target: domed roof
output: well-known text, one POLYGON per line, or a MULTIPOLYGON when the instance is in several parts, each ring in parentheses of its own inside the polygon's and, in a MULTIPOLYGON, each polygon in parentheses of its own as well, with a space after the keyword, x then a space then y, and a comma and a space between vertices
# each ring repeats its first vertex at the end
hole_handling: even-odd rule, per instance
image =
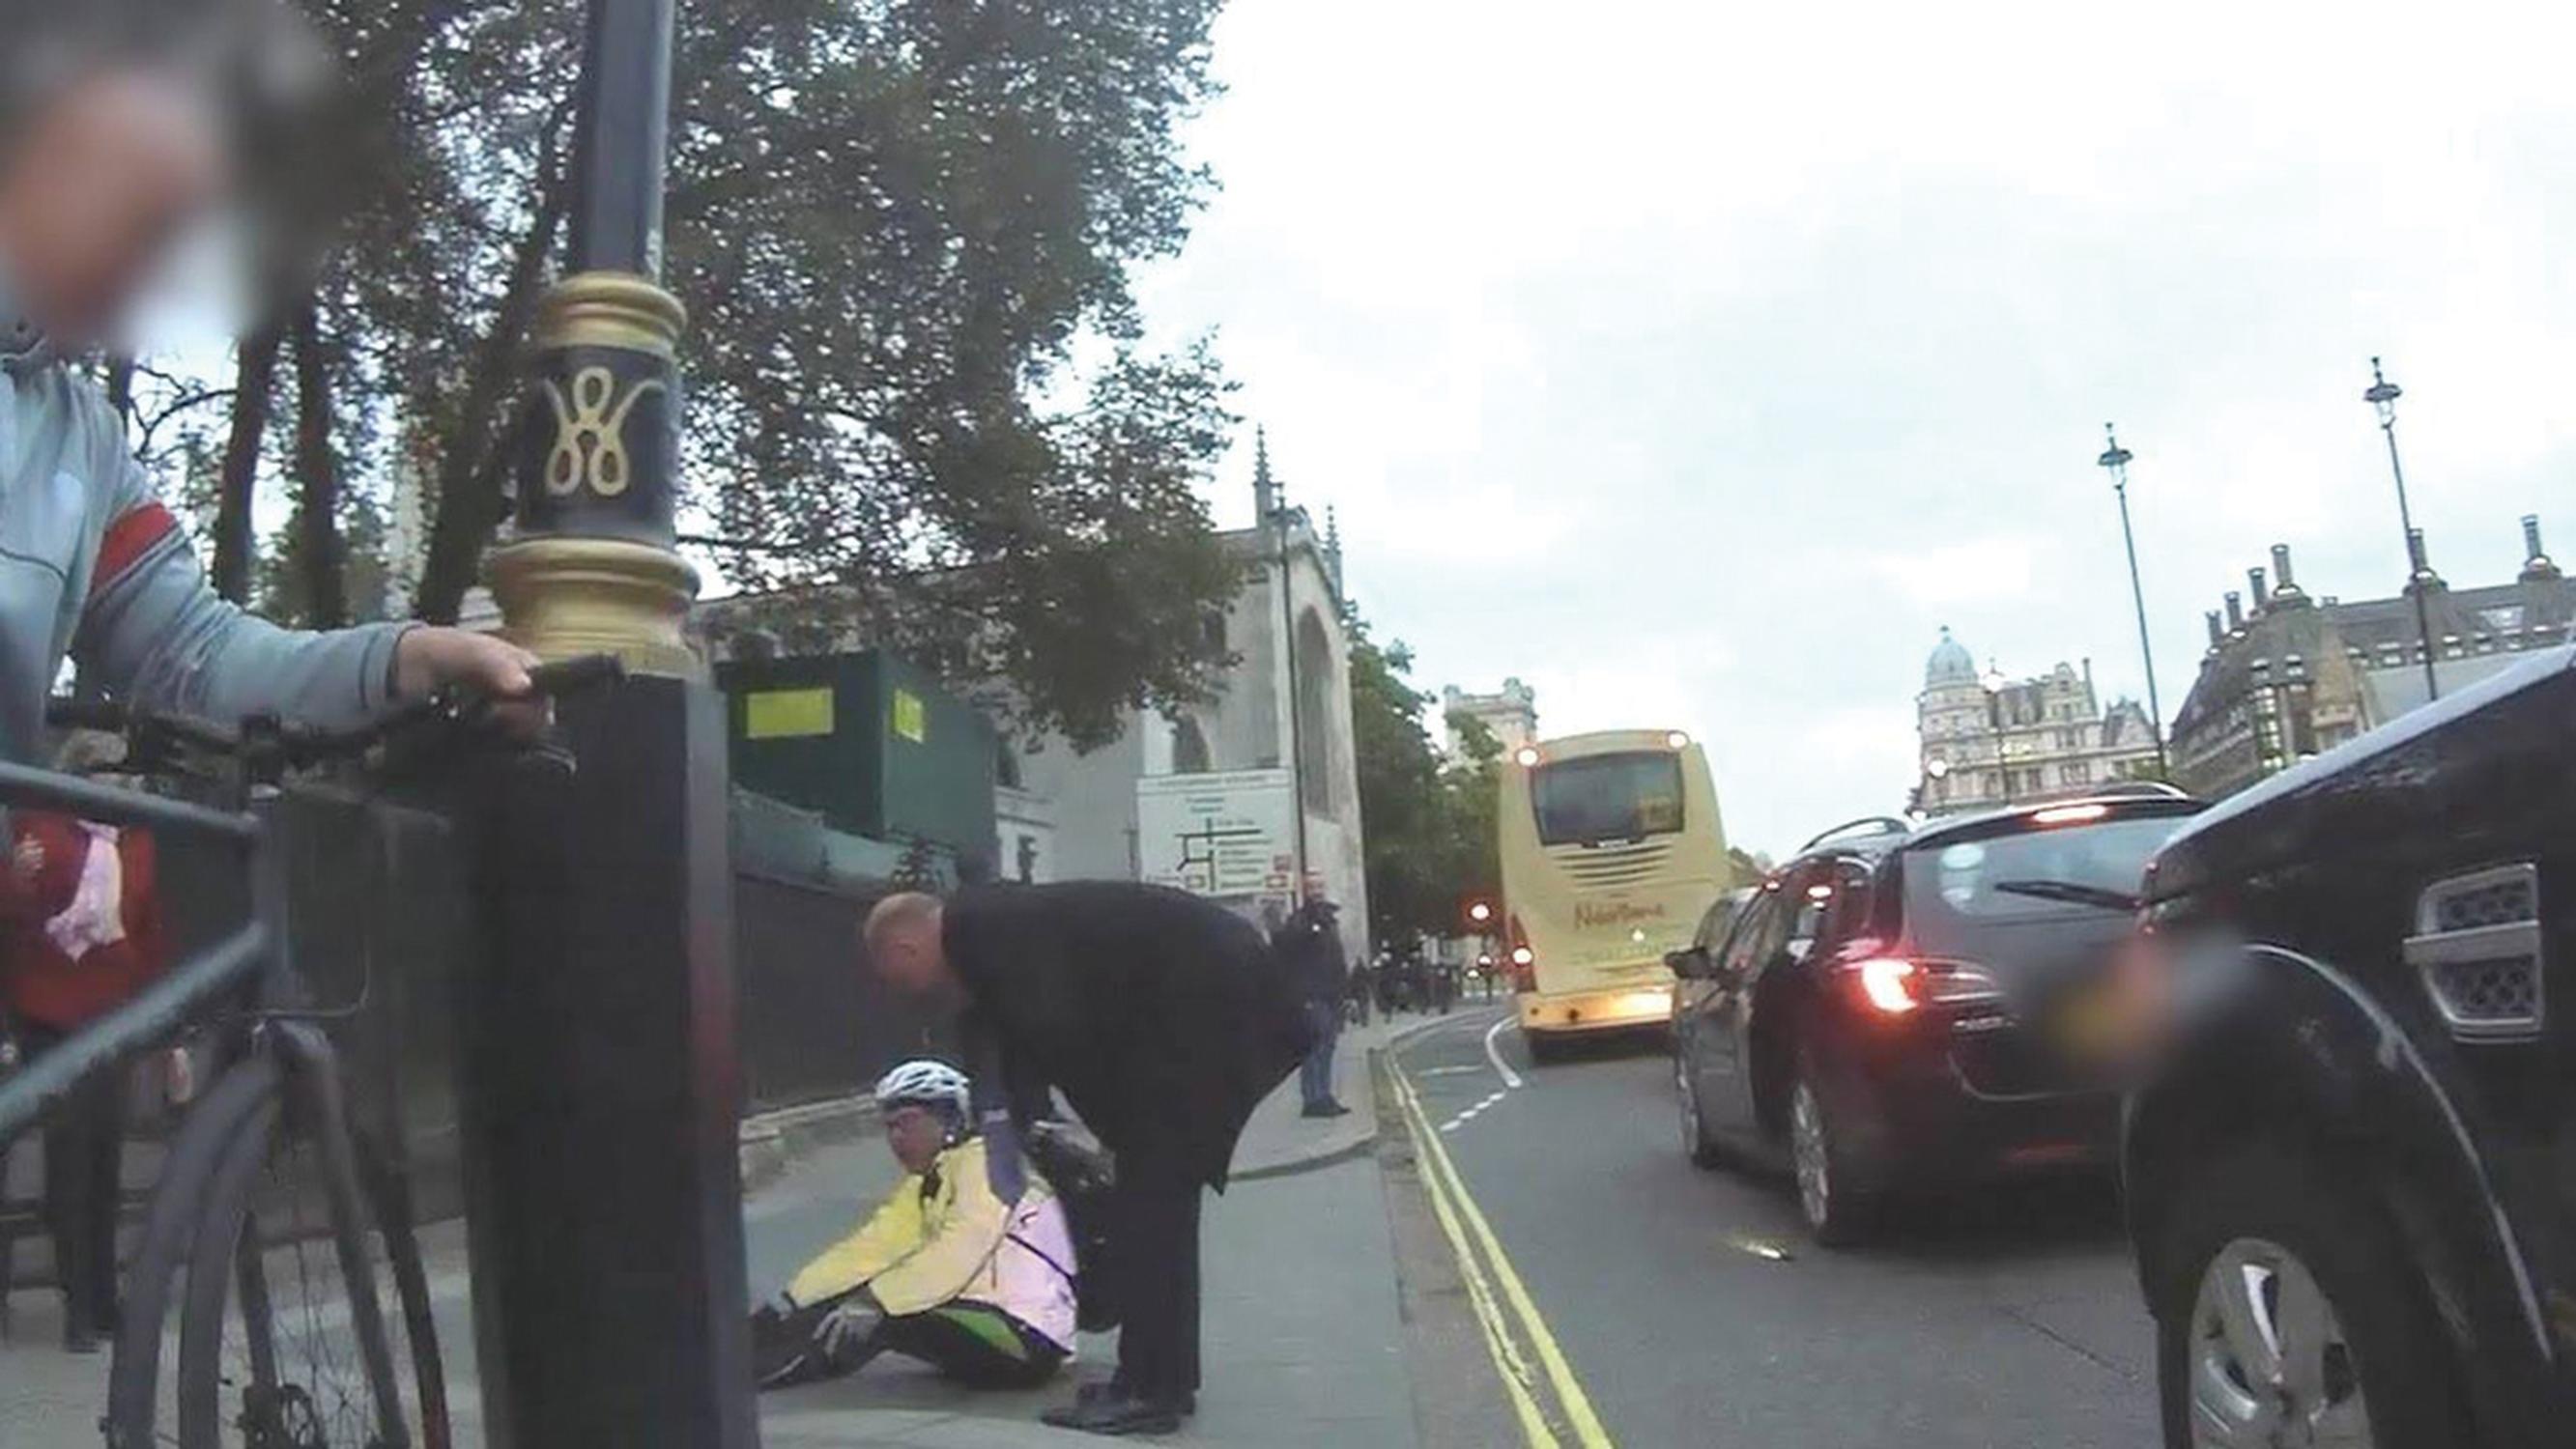
POLYGON ((1972 656, 1966 648, 1954 639, 1945 625, 1940 632, 1940 640, 1928 658, 1925 677, 1927 686, 1976 682, 1978 676, 1972 656))

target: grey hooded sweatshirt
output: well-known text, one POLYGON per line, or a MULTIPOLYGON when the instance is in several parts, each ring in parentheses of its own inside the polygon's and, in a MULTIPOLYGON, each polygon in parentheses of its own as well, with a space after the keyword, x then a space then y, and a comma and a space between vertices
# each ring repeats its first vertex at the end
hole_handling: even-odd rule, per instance
POLYGON ((40 764, 43 703, 69 655, 86 683, 127 701, 228 723, 258 712, 333 728, 358 724, 382 712, 392 699, 394 644, 407 625, 385 623, 329 632, 291 631, 247 614, 213 592, 182 530, 128 450, 122 423, 98 387, 70 373, 40 334, 14 318, 16 309, 0 289, 0 759, 40 764))

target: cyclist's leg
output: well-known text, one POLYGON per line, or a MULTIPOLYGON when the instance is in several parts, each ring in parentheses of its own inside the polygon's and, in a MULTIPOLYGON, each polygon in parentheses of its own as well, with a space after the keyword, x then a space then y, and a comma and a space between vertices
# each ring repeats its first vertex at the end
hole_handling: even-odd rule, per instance
POLYGON ((928 1364, 961 1383, 980 1388, 1025 1388, 1045 1382, 1063 1362, 1066 1352, 1026 1329, 1009 1315, 988 1305, 958 1302, 920 1313, 886 1319, 876 1335, 880 1347, 928 1364))
POLYGON ((753 1315, 751 1328, 754 1381, 758 1389, 782 1388, 844 1376, 862 1367, 884 1347, 874 1340, 833 1353, 821 1339, 825 1320, 862 1287, 778 1314, 766 1309, 753 1315))

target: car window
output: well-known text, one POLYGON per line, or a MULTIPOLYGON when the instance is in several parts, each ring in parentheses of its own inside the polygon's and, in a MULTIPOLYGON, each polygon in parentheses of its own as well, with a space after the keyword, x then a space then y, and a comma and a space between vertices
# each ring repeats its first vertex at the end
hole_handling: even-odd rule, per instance
POLYGON ((1973 917, 2015 917, 2083 911, 2088 907, 1997 888, 2003 882, 2047 881, 2131 893, 2138 891, 2148 857, 2185 822, 2177 816, 2153 816, 2068 828, 2045 829, 1918 848, 1907 852, 1908 903, 1919 911, 1973 917))
POLYGON ((1722 956, 1725 969, 1729 977, 1742 978, 1775 949, 1781 932, 1774 928, 1786 922, 1779 893, 1766 890, 1752 901, 1738 919, 1722 956))
POLYGON ((1714 958, 1719 955, 1722 944, 1736 917, 1744 910, 1746 903, 1730 896, 1715 903, 1704 914, 1693 939, 1693 944, 1714 958))
POLYGON ((1866 929, 1871 907, 1871 873, 1866 867, 1853 863, 1842 863, 1833 868, 1827 880, 1832 894, 1823 902, 1823 918, 1817 933, 1817 948, 1828 949, 1838 946, 1866 929))

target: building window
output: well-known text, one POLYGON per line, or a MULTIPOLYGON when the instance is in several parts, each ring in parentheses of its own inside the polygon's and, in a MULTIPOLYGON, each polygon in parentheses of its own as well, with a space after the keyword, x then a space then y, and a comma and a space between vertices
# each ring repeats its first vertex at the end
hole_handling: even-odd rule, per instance
POLYGON ((1327 817, 1333 813, 1332 766, 1334 755, 1334 733, 1330 728, 1330 712, 1332 655, 1325 627, 1319 614, 1310 608, 1300 616, 1293 641, 1296 686, 1297 768, 1304 807, 1327 817))
POLYGON ((1016 750, 1008 739, 997 740, 995 763, 995 782, 1000 787, 1014 790, 1023 788, 1022 764, 1016 750))

